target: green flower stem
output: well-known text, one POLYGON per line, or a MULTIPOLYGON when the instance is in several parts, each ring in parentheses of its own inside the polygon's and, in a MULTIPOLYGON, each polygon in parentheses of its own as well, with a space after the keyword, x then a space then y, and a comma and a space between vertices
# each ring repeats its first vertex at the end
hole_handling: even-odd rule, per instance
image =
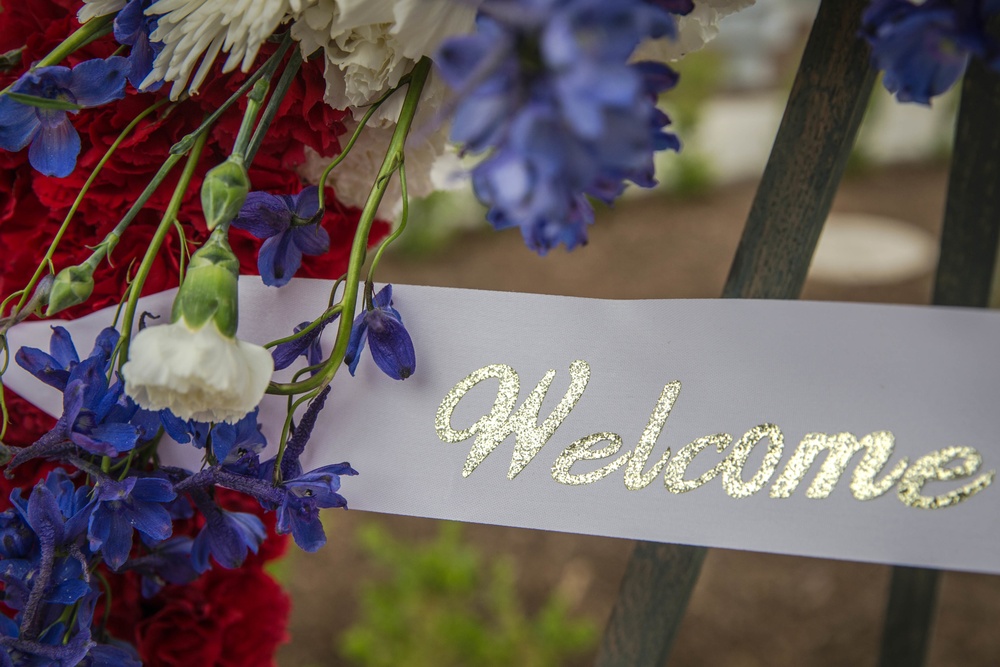
MULTIPOLYGON (((69 225, 89 189, 107 162, 116 151, 120 145, 142 120, 163 106, 169 100, 163 99, 150 106, 139 114, 121 133, 111 145, 88 178, 71 207, 59 229, 53 238, 46 253, 32 277, 22 293, 21 299, 13 311, 11 321, 15 320, 17 314, 23 309, 28 300, 30 295, 47 268, 51 267, 51 260, 69 225)), ((109 241, 107 236, 104 241, 95 248, 94 254, 103 253, 102 257, 109 253, 114 245, 107 245, 109 241)), ((141 199, 143 204, 148 199, 155 187, 147 188, 148 194, 144 191, 145 199, 141 199)), ((119 228, 125 229, 121 223, 114 229, 120 233, 119 228)), ((127 222, 132 222, 130 217, 127 222)))
MULTIPOLYGON (((69 55, 90 43, 112 32, 112 25, 116 15, 110 14, 95 18, 84 24, 52 51, 37 62, 27 72, 31 72, 41 67, 57 65, 69 55)), ((14 84, 13 83, 0 92, 0 96, 6 95, 14 84)))
POLYGON ((253 130, 257 116, 260 111, 270 86, 270 79, 265 77, 258 80, 254 85, 248 96, 247 107, 230 156, 244 162, 252 135, 253 130))
POLYGON ((405 230, 408 219, 409 210, 408 193, 405 169, 405 161, 399 165, 399 174, 402 202, 402 208, 399 225, 380 245, 371 263, 366 284, 367 286, 371 286, 374 281, 374 276, 384 251, 395 241, 400 237, 405 230))
POLYGON ((345 282, 345 291, 341 301, 344 314, 341 318, 333 351, 322 372, 302 382, 290 383, 271 383, 267 393, 285 395, 309 392, 326 386, 331 382, 343 361, 349 340, 358 296, 359 282, 366 255, 369 234, 392 174, 402 165, 404 145, 415 115, 417 107, 430 67, 430 61, 424 57, 414 67, 398 121, 380 170, 362 212, 350 255, 348 271, 345 282))
POLYGON ((276 487, 281 481, 281 467, 291 427, 292 420, 296 411, 302 404, 314 399, 322 393, 324 387, 319 387, 293 400, 293 396, 289 396, 289 404, 280 439, 278 452, 276 454, 275 463, 273 473, 273 481, 276 487))
POLYGON ((319 181, 319 207, 321 211, 325 209, 325 195, 326 183, 330 173, 345 159, 355 144, 361 133, 374 114, 385 101, 404 86, 411 83, 412 73, 405 76, 396 87, 388 91, 371 105, 363 116, 348 142, 340 153, 323 172, 319 181))
POLYGON ((278 50, 257 70, 215 111, 206 118, 198 128, 175 144, 169 151, 173 154, 184 154, 191 148, 198 137, 205 132, 236 102, 250 91, 262 77, 270 78, 276 70, 278 65, 292 43, 290 35, 286 34, 278 50))
POLYGON ((302 330, 289 336, 266 343, 263 347, 269 349, 284 343, 290 342, 299 338, 307 334, 316 328, 324 320, 342 311, 342 305, 338 304, 331 307, 315 320, 302 330))
POLYGON ((246 164, 251 165, 266 133, 277 114, 283 101, 301 66, 302 60, 299 50, 294 49, 278 82, 275 87, 267 106, 255 131, 246 152, 246 164))
MULTIPOLYGON (((195 142, 166 211, 145 254, 132 283, 122 322, 122 335, 119 352, 119 370, 127 359, 137 303, 147 276, 167 234, 171 230, 193 176, 203 148, 207 139, 207 133, 202 133, 195 142)), ((180 156, 173 155, 169 157, 180 159, 180 156)))

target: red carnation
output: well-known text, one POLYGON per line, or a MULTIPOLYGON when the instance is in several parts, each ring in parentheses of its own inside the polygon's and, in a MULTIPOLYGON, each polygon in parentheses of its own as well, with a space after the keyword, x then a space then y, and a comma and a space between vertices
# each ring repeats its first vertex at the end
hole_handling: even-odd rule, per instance
POLYGON ((287 639, 286 629, 290 605, 287 595, 266 573, 256 568, 229 570, 214 568, 189 586, 168 586, 148 604, 143 617, 134 627, 134 640, 144 664, 150 667, 267 667, 274 664, 273 656, 278 646, 287 639))

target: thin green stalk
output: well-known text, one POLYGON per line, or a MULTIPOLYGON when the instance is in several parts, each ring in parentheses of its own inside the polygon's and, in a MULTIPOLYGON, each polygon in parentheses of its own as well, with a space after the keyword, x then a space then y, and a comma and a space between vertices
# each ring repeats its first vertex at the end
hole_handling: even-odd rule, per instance
POLYGON ((341 312, 342 306, 338 304, 331 307, 327 310, 317 319, 313 321, 306 327, 299 332, 290 335, 286 337, 282 338, 267 343, 262 347, 269 349, 284 343, 290 342, 299 338, 307 334, 319 326, 321 322, 337 313, 341 312))
POLYGON ((372 261, 369 270, 367 282, 370 286, 374 281, 374 276, 384 251, 395 241, 400 237, 405 230, 408 219, 409 210, 408 193, 405 168, 405 156, 404 162, 400 164, 398 172, 400 181, 401 194, 402 200, 402 208, 400 220, 398 227, 380 244, 372 261))
MULTIPOLYGON (((19 303, 11 313, 14 319, 24 306, 33 290, 45 272, 45 268, 49 266, 56 250, 89 189, 105 165, 121 144, 131 133, 140 122, 169 101, 164 99, 157 102, 141 112, 126 127, 108 149, 84 184, 54 237, 45 255, 24 290, 19 303)), ((149 190, 149 195, 142 199, 143 204, 153 192, 149 190)), ((98 249, 107 242, 107 236, 105 241, 98 245, 98 249)))
POLYGON ((323 391, 322 386, 296 399, 292 403, 292 398, 289 397, 290 406, 288 408, 279 443, 279 448, 276 455, 273 473, 273 481, 275 485, 279 484, 281 480, 281 465, 286 448, 292 420, 295 412, 302 404, 315 398, 323 391))
POLYGON ((255 84, 248 96, 247 106, 234 145, 231 156, 244 162, 247 150, 252 136, 252 132, 257 116, 260 111, 270 85, 270 78, 260 78, 255 84))
POLYGON ((119 370, 127 359, 137 304, 142 288, 165 238, 172 226, 194 174, 200 156, 207 139, 207 133, 203 133, 198 138, 193 147, 166 211, 145 254, 130 288, 130 292, 122 323, 122 334, 119 361, 119 370))
MULTIPOLYGON (((95 18, 84 24, 52 51, 33 65, 27 72, 31 72, 40 67, 59 65, 68 55, 111 32, 115 14, 110 14, 105 16, 95 18)), ((6 95, 14 84, 12 83, 0 92, 0 97, 6 95)))
POLYGON ((416 65, 411 73, 411 78, 396 127, 377 177, 362 212, 351 251, 345 285, 345 292, 341 302, 345 315, 341 318, 333 351, 322 372, 305 381, 294 383, 271 383, 267 393, 282 395, 308 392, 326 386, 331 382, 344 358, 349 340, 357 302, 359 282, 366 255, 369 233, 376 217, 378 207, 382 200, 392 175, 402 165, 404 144, 415 115, 417 107, 430 67, 430 61, 424 57, 416 65))
MULTIPOLYGON (((340 153, 323 172, 319 181, 319 204, 320 210, 325 210, 325 195, 326 183, 330 173, 345 159, 355 144, 364 128, 381 105, 404 85, 410 85, 412 80, 412 73, 403 78, 397 86, 384 94, 368 108, 351 137, 340 153)), ((423 86, 423 80, 420 85, 423 86)), ((402 121, 402 112, 400 118, 402 121)))
POLYGON ((206 118, 198 128, 171 147, 170 152, 174 154, 182 154, 187 152, 193 145, 196 139, 215 123, 222 114, 226 111, 236 102, 250 91, 259 79, 264 76, 270 78, 274 73, 278 65, 292 43, 290 35, 286 34, 278 50, 257 70, 215 111, 206 118))
POLYGON ((253 135, 246 153, 246 164, 251 165, 266 133, 277 114, 283 101, 301 66, 303 60, 297 48, 292 53, 286 66, 278 82, 275 87, 267 106, 262 114, 260 122, 253 135))

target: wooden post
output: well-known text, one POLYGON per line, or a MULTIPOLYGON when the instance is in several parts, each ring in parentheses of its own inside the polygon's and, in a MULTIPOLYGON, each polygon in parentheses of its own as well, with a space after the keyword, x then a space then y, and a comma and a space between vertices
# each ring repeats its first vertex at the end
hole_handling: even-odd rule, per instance
MULTIPOLYGON (((941 240, 941 252, 936 275, 933 302, 937 305, 983 307, 1000 305, 1000 286, 998 280, 997 252, 1000 241, 1000 129, 996 126, 1000 113, 1000 76, 977 60, 971 63, 964 79, 949 178, 948 191, 941 240)), ((939 571, 928 569, 895 567, 893 571, 880 655, 879 667, 919 667, 925 663, 938 587, 939 571)))
MULTIPOLYGON (((875 80, 866 46, 857 38, 861 14, 868 0, 823 0, 812 30, 772 149, 722 296, 741 298, 798 298, 813 252, 848 159, 875 80)), ((596 662, 599 667, 660 667, 666 661, 705 556, 705 548, 638 542, 624 577, 619 597, 606 629, 596 662)))

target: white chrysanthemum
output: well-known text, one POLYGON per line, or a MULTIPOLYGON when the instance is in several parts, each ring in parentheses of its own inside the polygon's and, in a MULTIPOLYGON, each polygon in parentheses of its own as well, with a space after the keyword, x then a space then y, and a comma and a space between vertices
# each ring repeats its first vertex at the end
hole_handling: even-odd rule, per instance
POLYGON ((84 23, 94 18, 118 12, 127 4, 127 0, 84 0, 84 5, 78 10, 78 19, 80 23, 84 23))
MULTIPOLYGON (((395 125, 382 127, 366 126, 344 161, 331 172, 328 183, 336 190, 338 200, 350 206, 363 207, 386 154, 395 125)), ((458 162, 455 157, 445 153, 447 131, 443 128, 428 136, 423 136, 419 129, 411 133, 405 147, 405 160, 409 197, 425 197, 437 190, 446 189, 448 185, 433 177, 441 161, 458 162)), ((398 177, 392 177, 378 211, 378 217, 385 220, 394 220, 401 212, 402 198, 398 177)), ((333 158, 321 156, 307 146, 305 163, 299 167, 299 174, 308 182, 318 184, 321 175, 333 158)), ((355 122, 346 121, 347 133, 341 137, 341 143, 345 145, 357 126, 355 122)))
MULTIPOLYGON (((309 55, 322 48, 326 59, 326 102, 335 108, 354 108, 356 117, 364 113, 363 107, 378 99, 383 93, 395 86, 421 57, 431 55, 445 38, 473 30, 477 2, 466 0, 399 0, 378 2, 371 0, 316 0, 293 17, 292 37, 300 42, 303 53, 309 55)), ((402 96, 379 109, 376 120, 395 120, 402 101, 402 96)), ((425 102, 435 96, 425 94, 425 102)), ((440 86, 430 81, 429 86, 440 86)))
POLYGON ((655 60, 665 62, 676 60, 688 53, 698 50, 718 35, 718 23, 721 18, 753 5, 756 0, 696 0, 693 11, 684 16, 677 17, 678 36, 676 40, 667 38, 647 41, 640 46, 632 58, 636 60, 655 60))
POLYGON ((272 355, 262 347, 222 335, 212 321, 197 329, 192 329, 182 318, 175 323, 149 327, 137 333, 132 342, 128 361, 121 370, 125 380, 125 391, 143 408, 154 411, 168 409, 182 419, 209 422, 236 422, 256 407, 263 397, 273 371, 272 355))
POLYGON ((240 66, 245 72, 254 61, 261 46, 292 13, 300 12, 319 0, 159 0, 147 10, 147 14, 159 15, 158 26, 151 36, 151 40, 163 42, 164 48, 155 61, 153 70, 143 83, 148 84, 161 80, 173 82, 171 97, 176 99, 184 90, 195 93, 204 81, 220 52, 229 54, 222 70, 228 72, 240 66))

